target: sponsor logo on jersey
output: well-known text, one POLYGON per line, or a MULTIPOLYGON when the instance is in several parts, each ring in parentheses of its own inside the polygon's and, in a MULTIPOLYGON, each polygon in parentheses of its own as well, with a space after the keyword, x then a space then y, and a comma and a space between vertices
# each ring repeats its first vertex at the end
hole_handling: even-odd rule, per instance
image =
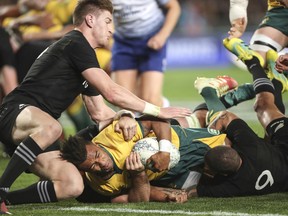
POLYGON ((19 104, 19 110, 20 110, 26 107, 28 105, 24 104, 19 104))
POLYGON ((280 124, 276 127, 274 132, 276 132, 283 127, 284 127, 284 123, 280 122, 282 123, 278 123, 280 124))
POLYGON ((88 88, 88 82, 85 80, 82 84, 84 88, 88 88))
POLYGON ((276 126, 274 130, 274 134, 276 132, 283 127, 284 127, 284 120, 279 120, 281 121, 277 121, 273 123, 270 127, 270 128, 274 128, 272 127, 276 126))

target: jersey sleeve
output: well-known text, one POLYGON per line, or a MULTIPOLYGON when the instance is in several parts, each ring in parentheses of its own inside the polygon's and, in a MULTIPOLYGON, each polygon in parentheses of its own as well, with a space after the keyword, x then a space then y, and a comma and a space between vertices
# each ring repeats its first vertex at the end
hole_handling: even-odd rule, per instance
POLYGON ((93 86, 89 85, 88 86, 82 93, 83 95, 92 96, 96 96, 100 95, 100 94, 97 89, 96 90, 93 86))

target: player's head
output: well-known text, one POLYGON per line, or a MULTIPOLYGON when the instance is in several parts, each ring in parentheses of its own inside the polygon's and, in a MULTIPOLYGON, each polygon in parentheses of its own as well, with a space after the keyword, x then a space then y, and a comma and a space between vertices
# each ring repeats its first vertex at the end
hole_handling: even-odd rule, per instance
POLYGON ((61 146, 61 154, 62 158, 72 163, 78 167, 78 166, 86 160, 87 156, 86 146, 89 142, 82 138, 78 136, 70 136, 67 140, 63 141, 62 145, 61 146))
POLYGON ((229 175, 237 172, 241 165, 242 161, 240 156, 237 152, 237 151, 232 148, 228 146, 218 146, 216 147, 211 149, 206 153, 205 158, 205 165, 214 173, 216 173, 224 175, 229 175))
POLYGON ((111 15, 113 12, 113 6, 111 2, 111 0, 79 0, 79 1, 74 11, 73 18, 73 22, 75 26, 78 26, 82 24, 85 20, 86 15, 90 13, 93 14, 97 15, 101 12, 99 11, 108 11, 111 15))
POLYGON ((112 4, 110 0, 81 0, 76 7, 74 12, 73 19, 74 24, 77 29, 81 31, 86 38, 93 49, 101 47, 107 47, 114 31, 113 26, 112 16, 113 8, 112 4))
POLYGON ((79 170, 88 172, 93 173, 104 179, 110 178, 113 173, 114 167, 114 163, 105 149, 99 145, 86 140, 81 137, 77 136, 70 136, 67 141, 64 141, 61 146, 61 154, 62 158, 74 164, 79 170))

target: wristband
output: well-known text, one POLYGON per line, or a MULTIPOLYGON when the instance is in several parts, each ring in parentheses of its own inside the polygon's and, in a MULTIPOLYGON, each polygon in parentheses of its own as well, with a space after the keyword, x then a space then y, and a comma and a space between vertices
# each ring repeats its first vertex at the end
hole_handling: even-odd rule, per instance
POLYGON ((143 111, 143 114, 147 114, 157 117, 160 113, 160 107, 159 107, 147 102, 145 102, 145 107, 143 111))
POLYGON ((172 143, 168 140, 163 139, 159 141, 159 151, 166 152, 170 153, 172 148, 172 143))
POLYGON ((130 116, 130 117, 135 119, 135 117, 134 113, 128 110, 123 110, 125 109, 118 111, 114 117, 113 120, 119 120, 122 116, 126 115, 124 116, 130 116))
POLYGON ((232 25, 232 22, 236 19, 242 18, 244 17, 247 23, 247 14, 248 0, 230 0, 230 4, 229 15, 230 22, 232 25))

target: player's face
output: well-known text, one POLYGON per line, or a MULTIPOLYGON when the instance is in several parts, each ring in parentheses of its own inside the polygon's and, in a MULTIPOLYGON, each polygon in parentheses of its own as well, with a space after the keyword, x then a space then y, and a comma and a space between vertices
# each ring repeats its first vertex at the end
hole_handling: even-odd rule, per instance
POLYGON ((94 173, 104 178, 108 175, 113 172, 113 161, 108 154, 108 153, 103 150, 99 145, 93 145, 95 144, 91 145, 86 145, 87 157, 87 158, 83 163, 78 166, 81 170, 94 173))
POLYGON ((107 47, 109 43, 109 41, 113 33, 113 27, 112 16, 110 12, 106 11, 102 11, 99 15, 94 17, 96 21, 94 22, 93 31, 93 37, 95 40, 98 48, 99 47, 107 47))

